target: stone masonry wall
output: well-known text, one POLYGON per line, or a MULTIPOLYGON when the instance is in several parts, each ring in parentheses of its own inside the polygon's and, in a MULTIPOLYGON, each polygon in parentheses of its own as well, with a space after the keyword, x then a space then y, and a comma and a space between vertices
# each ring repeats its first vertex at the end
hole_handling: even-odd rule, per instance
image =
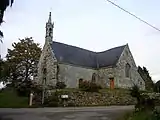
POLYGON ((118 83, 118 87, 125 88, 131 87, 133 84, 137 84, 141 89, 145 89, 145 85, 144 81, 140 76, 137 70, 137 67, 134 60, 132 55, 129 49, 128 45, 127 45, 124 50, 120 57, 119 62, 118 60, 117 67, 115 69, 115 78, 118 83), (125 67, 128 62, 131 67, 130 77, 128 78, 126 78, 125 73, 125 67))
POLYGON ((57 75, 56 77, 57 69, 57 61, 51 48, 51 44, 50 46, 49 42, 46 42, 43 48, 42 52, 38 65, 38 72, 37 77, 36 79, 38 83, 42 84, 43 79, 44 81, 44 75, 46 78, 46 85, 48 85, 55 86, 55 85, 57 81, 57 75), (43 69, 46 68, 46 75, 43 74, 43 69))
MULTIPOLYGON (((102 69, 98 70, 98 80, 99 78, 98 82, 101 86, 105 88, 105 87, 109 87, 110 85, 109 77, 110 79, 110 77, 114 77, 115 75, 115 69, 113 68, 100 68, 102 69)), ((115 87, 116 85, 116 79, 115 81, 115 87)))
MULTIPOLYGON (((56 94, 57 93, 59 97, 59 104, 61 107, 64 103, 67 106, 73 107, 74 106, 101 106, 118 105, 134 105, 136 103, 136 99, 132 97, 131 98, 130 91, 126 90, 117 89, 111 90, 104 89, 103 91, 95 92, 87 92, 73 89, 69 90, 65 89, 67 90, 57 90, 56 94), (63 101, 61 98, 61 95, 68 95, 68 99, 64 102, 63 101)), ((55 91, 52 91, 52 93, 55 93, 55 91)), ((52 97, 52 94, 51 95, 52 97)))
POLYGON ((81 79, 85 80, 90 80, 92 79, 92 75, 93 73, 97 73, 97 71, 92 69, 80 67, 72 66, 73 65, 61 64, 63 63, 59 64, 59 74, 58 78, 60 81, 64 81, 68 88, 74 88, 78 87, 79 81, 79 79, 83 78, 81 79))

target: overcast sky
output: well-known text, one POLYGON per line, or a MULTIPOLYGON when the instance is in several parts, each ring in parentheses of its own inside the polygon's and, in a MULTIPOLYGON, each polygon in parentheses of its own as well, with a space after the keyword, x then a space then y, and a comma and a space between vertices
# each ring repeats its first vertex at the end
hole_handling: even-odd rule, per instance
MULTIPOLYGON (((11 48, 11 44, 18 41, 19 38, 31 37, 42 46, 43 46, 45 39, 45 24, 48 18, 48 15, 51 10, 52 14, 52 19, 55 23, 54 34, 54 40, 68 44, 81 47, 87 49, 95 51, 102 51, 114 47, 126 44, 128 43, 132 53, 135 59, 136 64, 142 66, 146 66, 150 73, 154 81, 160 80, 160 69, 159 65, 160 57, 159 50, 160 52, 160 32, 157 31, 143 23, 104 0, 16 0, 12 8, 8 8, 4 18, 5 22, 1 27, 4 33, 4 43, 0 45, 0 52, 3 58, 7 52, 7 48, 11 48)), ((160 0, 111 0, 114 2, 124 8, 133 13, 157 27, 160 28, 160 0)))

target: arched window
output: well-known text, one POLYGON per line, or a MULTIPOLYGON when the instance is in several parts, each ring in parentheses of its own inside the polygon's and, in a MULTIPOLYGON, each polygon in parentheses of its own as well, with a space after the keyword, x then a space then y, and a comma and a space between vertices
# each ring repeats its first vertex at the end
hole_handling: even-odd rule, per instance
POLYGON ((49 36, 52 36, 52 28, 49 28, 49 36))
POLYGON ((130 77, 130 72, 131 66, 127 63, 125 67, 125 75, 126 77, 130 77))
POLYGON ((92 75, 92 81, 91 79, 92 83, 94 83, 96 82, 96 74, 94 72, 92 75))

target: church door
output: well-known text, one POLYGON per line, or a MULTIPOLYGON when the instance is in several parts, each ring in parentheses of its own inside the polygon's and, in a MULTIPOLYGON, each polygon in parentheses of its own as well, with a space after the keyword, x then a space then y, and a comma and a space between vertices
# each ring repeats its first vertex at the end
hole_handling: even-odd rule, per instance
POLYGON ((110 89, 114 89, 114 78, 110 78, 110 89))

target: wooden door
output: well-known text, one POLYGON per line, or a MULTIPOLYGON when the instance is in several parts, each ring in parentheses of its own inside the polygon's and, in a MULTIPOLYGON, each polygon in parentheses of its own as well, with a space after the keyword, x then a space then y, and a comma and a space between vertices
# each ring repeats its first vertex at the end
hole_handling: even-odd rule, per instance
POLYGON ((110 89, 114 89, 114 78, 110 78, 110 89))

